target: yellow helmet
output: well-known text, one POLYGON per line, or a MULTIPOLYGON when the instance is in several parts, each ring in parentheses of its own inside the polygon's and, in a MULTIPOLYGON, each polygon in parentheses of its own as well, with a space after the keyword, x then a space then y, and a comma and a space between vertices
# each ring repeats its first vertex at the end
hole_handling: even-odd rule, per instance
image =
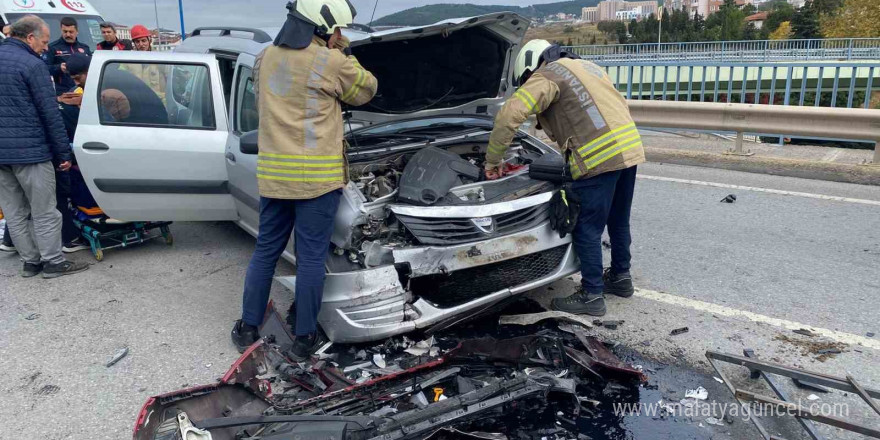
POLYGON ((551 47, 551 43, 545 40, 532 40, 523 46, 519 52, 516 59, 514 69, 514 78, 519 85, 523 84, 522 79, 526 73, 532 74, 539 65, 541 56, 546 49, 551 47))
POLYGON ((313 24, 324 33, 330 34, 334 32, 336 28, 345 28, 352 24, 356 15, 356 10, 349 0, 297 0, 295 3, 295 12, 313 24))

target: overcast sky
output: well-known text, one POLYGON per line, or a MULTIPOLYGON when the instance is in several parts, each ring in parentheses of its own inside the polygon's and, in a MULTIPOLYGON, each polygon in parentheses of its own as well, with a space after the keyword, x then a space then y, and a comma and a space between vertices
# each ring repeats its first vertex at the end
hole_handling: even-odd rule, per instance
MULTIPOLYGON (((187 29, 191 31, 194 27, 212 25, 263 26, 281 26, 285 17, 287 0, 184 0, 184 10, 187 29)), ((106 20, 128 25, 143 24, 151 28, 156 27, 156 17, 153 0, 90 0, 93 6, 98 9, 106 20)), ((407 0, 379 0, 375 18, 395 12, 417 6, 436 3, 507 4, 521 6, 533 4, 554 2, 560 0, 443 0, 422 2, 407 0)), ((162 27, 179 30, 178 0, 155 0, 158 6, 159 20, 162 27)), ((375 0, 352 0, 358 11, 357 22, 368 23, 375 4, 375 0)))

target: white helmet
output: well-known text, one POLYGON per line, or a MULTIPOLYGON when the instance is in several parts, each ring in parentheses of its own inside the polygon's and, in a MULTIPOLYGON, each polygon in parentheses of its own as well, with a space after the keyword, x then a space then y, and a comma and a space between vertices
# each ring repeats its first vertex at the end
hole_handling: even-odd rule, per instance
POLYGON ((336 28, 345 28, 352 24, 356 15, 356 10, 349 0, 297 0, 295 3, 295 12, 303 18, 315 25, 319 31, 329 34, 333 33, 336 28))
POLYGON ((522 47, 517 56, 514 68, 514 77, 517 83, 521 85, 523 83, 522 79, 526 73, 533 73, 539 65, 541 56, 546 49, 552 46, 551 43, 545 40, 536 39, 529 42, 522 47))

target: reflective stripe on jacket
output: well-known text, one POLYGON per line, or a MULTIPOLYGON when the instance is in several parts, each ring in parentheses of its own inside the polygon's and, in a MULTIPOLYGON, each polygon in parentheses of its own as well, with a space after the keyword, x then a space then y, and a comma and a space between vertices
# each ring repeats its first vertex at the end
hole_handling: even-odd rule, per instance
POLYGON ((628 168, 645 161, 644 151, 639 133, 631 117, 625 100, 610 81, 603 69, 585 60, 561 59, 542 67, 508 100, 496 118, 487 156, 487 163, 494 166, 500 163, 519 126, 532 114, 537 114, 538 120, 544 130, 559 146, 567 158, 574 179, 588 178, 607 172, 628 168))
POLYGON ((257 172, 260 193, 262 197, 285 199, 311 199, 343 187, 347 180, 341 101, 355 107, 369 102, 377 91, 377 81, 373 75, 362 67, 355 58, 335 49, 329 49, 324 41, 316 37, 310 46, 300 50, 270 45, 257 56, 254 72, 255 89, 260 120, 258 165, 257 172))

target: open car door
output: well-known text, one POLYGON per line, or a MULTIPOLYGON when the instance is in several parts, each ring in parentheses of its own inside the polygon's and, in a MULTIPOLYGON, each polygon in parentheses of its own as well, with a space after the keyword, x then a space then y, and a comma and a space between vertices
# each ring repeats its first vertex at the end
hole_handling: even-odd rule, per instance
POLYGON ((106 214, 119 220, 138 221, 180 220, 185 221, 216 220, 236 220, 238 214, 229 190, 225 151, 229 131, 218 63, 213 55, 115 51, 98 52, 92 58, 73 149, 80 168, 94 198, 106 214))

